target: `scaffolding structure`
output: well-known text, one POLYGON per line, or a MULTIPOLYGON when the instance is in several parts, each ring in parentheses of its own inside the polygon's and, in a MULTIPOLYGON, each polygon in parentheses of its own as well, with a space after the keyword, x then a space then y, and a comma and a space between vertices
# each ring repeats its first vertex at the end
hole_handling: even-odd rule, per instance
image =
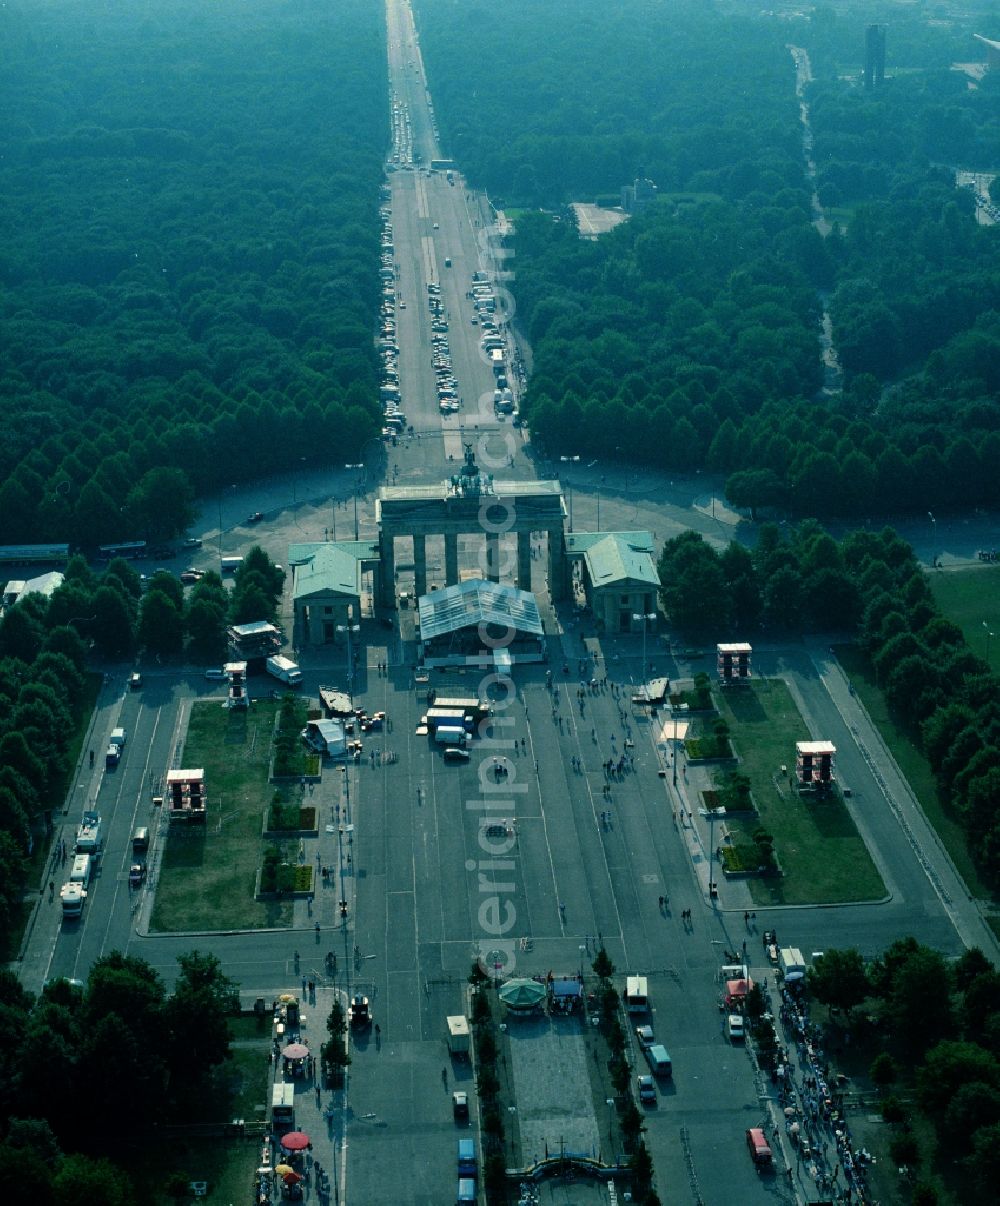
POLYGON ((720 686, 726 686, 749 681, 752 675, 751 661, 752 647, 749 643, 719 643, 717 647, 717 669, 720 686))
POLYGON ((796 774, 799 790, 823 792, 830 790, 835 779, 833 765, 836 748, 831 741, 822 740, 818 741, 801 741, 796 743, 796 774))

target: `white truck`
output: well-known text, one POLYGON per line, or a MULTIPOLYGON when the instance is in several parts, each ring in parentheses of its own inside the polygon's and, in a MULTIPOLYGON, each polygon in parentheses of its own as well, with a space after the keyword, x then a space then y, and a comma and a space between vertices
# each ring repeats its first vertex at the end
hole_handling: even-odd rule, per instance
POLYGON ((627 976, 626 981, 626 989, 624 999, 625 1007, 627 1014, 645 1014, 649 1012, 648 986, 647 978, 643 976, 627 976))
POLYGON ((448 1050, 452 1056, 468 1057, 470 1050, 470 1028, 467 1018, 463 1015, 451 1015, 447 1017, 448 1039, 448 1050))
POLYGON ((302 686, 302 673, 298 665, 289 659, 282 656, 273 656, 266 659, 266 669, 269 674, 290 687, 297 688, 302 686))
POLYGON ((435 743, 458 748, 465 748, 467 741, 467 734, 465 728, 454 725, 441 725, 435 729, 434 737, 435 743))
POLYGON ((89 887, 92 871, 92 863, 90 854, 76 854, 73 859, 68 883, 77 884, 80 888, 85 890, 89 887))
POLYGON ((804 979, 806 974, 806 962, 800 949, 787 947, 779 949, 779 971, 785 983, 795 983, 804 979))
POLYGON ((103 840, 101 816, 95 812, 85 812, 76 831, 75 854, 97 856, 101 851, 103 840))
POLYGON ((83 911, 83 906, 87 896, 87 891, 78 883, 67 881, 60 890, 60 897, 64 919, 69 918, 77 918, 81 916, 83 911))

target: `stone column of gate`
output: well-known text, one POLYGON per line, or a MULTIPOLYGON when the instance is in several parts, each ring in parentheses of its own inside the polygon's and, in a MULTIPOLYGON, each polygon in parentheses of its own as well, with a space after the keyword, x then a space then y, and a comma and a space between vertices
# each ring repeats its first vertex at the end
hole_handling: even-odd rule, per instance
POLYGON ((517 531, 517 585, 519 589, 530 592, 532 588, 531 557, 531 531, 517 531))
POLYGON ((493 533, 487 533, 486 538, 487 579, 496 582, 500 582, 500 558, 501 554, 499 534, 493 533))
POLYGON ((552 602, 562 601, 566 594, 565 571, 565 556, 563 544, 563 531, 561 526, 547 529, 549 554, 549 591, 552 602))
POLYGON ((380 589, 379 593, 382 606, 392 608, 396 607, 395 582, 394 533, 387 531, 383 520, 383 526, 379 537, 380 551, 380 589))
POLYGON ((452 586, 458 584, 458 533, 444 533, 445 566, 445 586, 452 586))
POLYGON ((415 592, 418 599, 427 593, 426 552, 426 537, 422 534, 413 534, 415 592))

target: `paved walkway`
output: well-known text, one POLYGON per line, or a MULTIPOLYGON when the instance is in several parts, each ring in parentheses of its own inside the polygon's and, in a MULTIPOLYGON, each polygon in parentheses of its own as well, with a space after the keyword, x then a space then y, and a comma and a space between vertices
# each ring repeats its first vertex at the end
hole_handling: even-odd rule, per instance
MULTIPOLYGON (((344 1168, 346 1113, 346 1088, 332 1091, 321 1088, 320 1049, 328 1037, 325 1024, 339 990, 319 985, 309 992, 308 980, 306 994, 300 997, 302 1020, 300 1040, 308 1045, 315 1058, 315 1074, 291 1080, 295 1087, 295 1129, 307 1133, 312 1144, 293 1165, 305 1178, 302 1186, 305 1198, 322 1203, 345 1200, 344 1168), (339 1186, 334 1186, 334 1178, 340 1178, 339 1186), (326 1181, 318 1170, 326 1171, 326 1181)), ((279 1056, 272 1064, 269 1087, 286 1079, 282 1069, 282 1061, 279 1056)), ((283 1154, 279 1144, 274 1143, 274 1166, 282 1163, 283 1154)), ((301 992, 301 984, 289 986, 288 991, 301 992)), ((346 1010, 346 995, 340 994, 346 1010)))

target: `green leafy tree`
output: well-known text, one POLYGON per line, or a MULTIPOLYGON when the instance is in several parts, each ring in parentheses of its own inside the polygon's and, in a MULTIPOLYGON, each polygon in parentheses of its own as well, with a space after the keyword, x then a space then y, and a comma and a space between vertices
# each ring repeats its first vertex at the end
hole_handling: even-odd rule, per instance
POLYGON ((643 1193, 651 1185, 653 1174, 653 1166, 652 1159, 644 1142, 640 1142, 636 1150, 629 1160, 629 1165, 638 1187, 643 1193))
POLYGON ((225 604, 205 598, 192 599, 188 607, 185 619, 186 630, 190 641, 190 651, 193 658, 199 661, 218 661, 224 654, 226 647, 226 613, 225 604))
POLYGON ((111 560, 102 579, 105 585, 118 587, 128 599, 138 601, 142 594, 142 583, 139 573, 130 562, 123 558, 119 557, 111 560))
POLYGON ((53 1206, 52 1183, 54 1167, 43 1161, 32 1158, 22 1150, 4 1141, 0 1146, 0 1197, 5 1201, 13 1202, 26 1195, 30 1195, 30 1200, 40 1206, 53 1206))
POLYGON ((972 1153, 968 1160, 968 1165, 977 1187, 985 1202, 990 1200, 994 1192, 1000 1172, 1000 1124, 994 1124, 979 1129, 972 1138, 972 1153))
POLYGON ((158 540, 172 537, 186 530, 194 520, 193 489, 187 475, 179 468, 162 466, 147 471, 129 494, 126 503, 127 513, 134 530, 148 540, 158 540))
POLYGON ((30 610, 25 608, 23 601, 13 607, 6 610, 0 625, 0 657, 16 658, 28 664, 34 661, 42 646, 44 639, 44 626, 33 618, 30 610))
POLYGON ((921 947, 910 955, 895 972, 886 1001, 887 1014, 902 1042, 913 1051, 925 1050, 938 1040, 951 1032, 953 1015, 948 965, 938 952, 921 947))
POLYGON ((925 1110, 937 1118, 941 1118, 961 1087, 966 1084, 979 1083, 988 1085, 995 1090, 1000 1090, 1000 1061, 977 1044, 947 1039, 929 1050, 917 1077, 918 1099, 925 1110))
POLYGON ((869 1070, 870 1078, 879 1090, 884 1090, 896 1082, 899 1072, 898 1064, 888 1052, 883 1051, 878 1054, 873 1061, 869 1070))
POLYGON ((107 586, 101 586, 94 595, 95 618, 90 629, 98 650, 104 657, 121 658, 129 655, 133 650, 135 641, 132 616, 122 593, 107 586))
POLYGON ((338 996, 334 1002, 327 1019, 326 1026, 329 1036, 334 1039, 342 1039, 347 1029, 347 1023, 344 1008, 338 996))
POLYGON ((141 604, 137 637, 139 645, 152 654, 163 657, 175 656, 182 651, 184 628, 183 619, 180 609, 168 594, 158 589, 151 589, 144 596, 141 604))
POLYGON ((24 733, 15 730, 4 734, 0 739, 0 764, 6 770, 8 768, 25 779, 36 797, 41 797, 44 793, 47 781, 47 773, 45 765, 31 747, 24 733))
POLYGON ((52 1185, 54 1206, 131 1206, 135 1201, 135 1189, 126 1173, 110 1161, 102 1158, 96 1159, 81 1155, 72 1155, 64 1158, 54 1176, 52 1185))
POLYGON ((601 980, 610 981, 613 976, 615 971, 615 967, 603 945, 598 951, 592 964, 592 968, 594 972, 601 980))
POLYGON ((939 1121, 939 1135, 957 1154, 966 1155, 970 1151, 975 1133, 982 1128, 992 1126, 1000 1122, 1000 1087, 981 1081, 970 1081, 958 1087, 939 1121))
POLYGON ((719 556, 700 535, 694 532, 686 532, 665 543, 658 565, 663 606, 675 626, 682 629, 698 630, 725 625, 728 608, 719 556))
POLYGON ((165 1003, 164 1018, 168 1047, 168 1061, 172 1092, 182 1090, 187 1094, 203 1084, 210 1070, 224 1063, 231 1055, 231 1034, 228 1017, 239 1010, 238 984, 223 973, 220 961, 213 955, 194 950, 178 956, 180 971, 173 992, 165 1003))
POLYGON ((630 1098, 621 1111, 619 1119, 622 1133, 628 1146, 633 1146, 646 1127, 644 1117, 630 1098))
POLYGON ((827 950, 808 971, 807 979, 810 990, 817 999, 832 1008, 844 1009, 848 1014, 870 995, 871 988, 863 958, 855 948, 827 950))

